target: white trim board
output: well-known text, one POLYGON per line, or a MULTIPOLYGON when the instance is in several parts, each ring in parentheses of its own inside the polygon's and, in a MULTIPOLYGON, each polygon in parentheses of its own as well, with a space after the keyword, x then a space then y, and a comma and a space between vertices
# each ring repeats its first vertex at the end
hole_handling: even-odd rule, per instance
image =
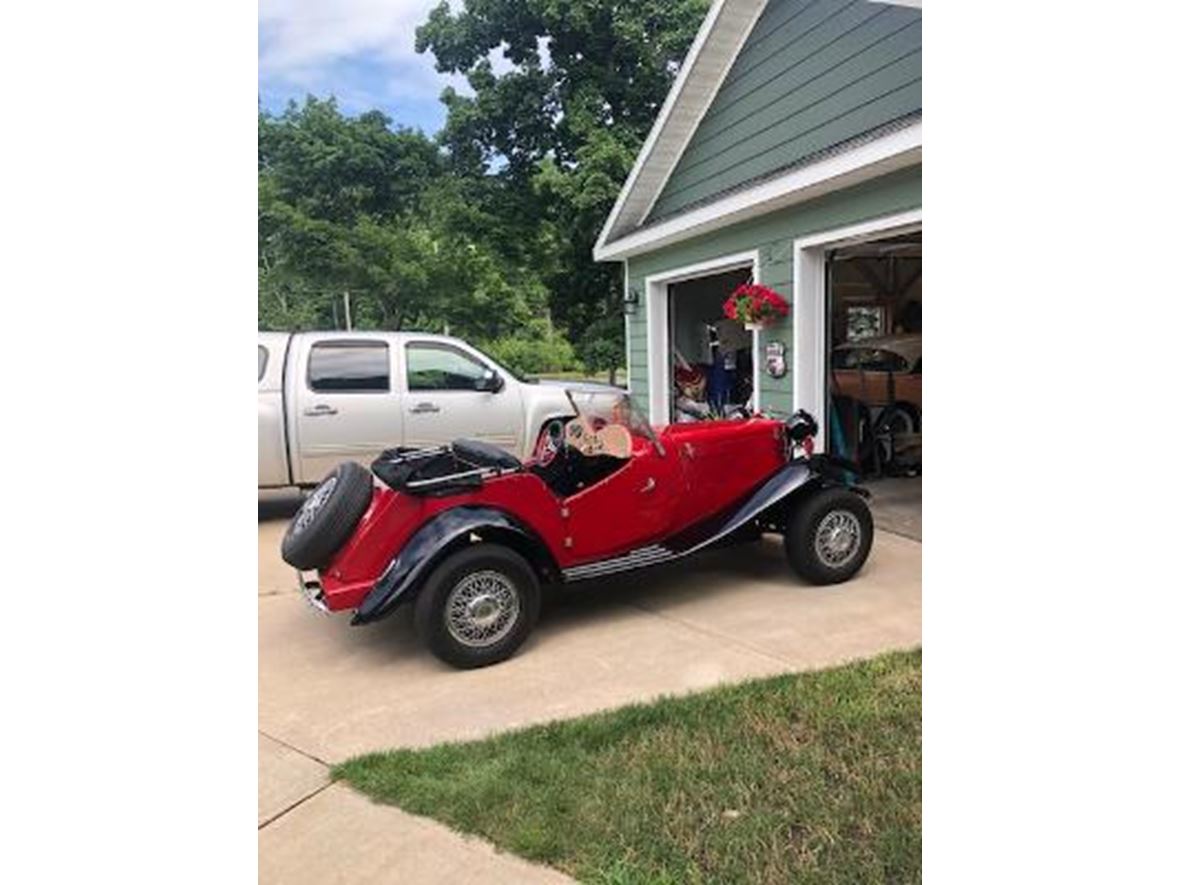
POLYGON ((910 232, 921 228, 922 216, 920 208, 796 238, 793 250, 794 273, 793 326, 793 400, 795 409, 806 409, 820 421, 820 429, 816 441, 817 451, 826 451, 827 437, 825 423, 827 392, 826 253, 832 249, 856 243, 910 232))
POLYGON ((920 121, 902 129, 794 170, 790 170, 761 183, 741 190, 605 244, 601 235, 593 252, 597 261, 620 260, 647 252, 835 191, 840 190, 899 169, 919 164, 922 156, 922 125, 920 121))
POLYGON ((630 172, 597 239, 595 256, 619 227, 630 229, 641 223, 646 217, 712 101, 765 7, 767 0, 714 0, 703 22, 630 172))
POLYGON ((623 286, 624 308, 624 327, 625 361, 627 377, 626 391, 631 392, 633 388, 631 328, 632 318, 626 307, 626 300, 630 294, 630 275, 629 262, 624 261, 624 281, 623 286))
MULTIPOLYGON (((671 349, 668 334, 668 288, 670 284, 696 278, 718 274, 750 266, 754 282, 761 282, 760 256, 757 249, 728 255, 646 276, 645 309, 647 332, 648 380, 648 395, 650 419, 654 425, 665 425, 671 423, 670 388, 671 349)), ((753 379, 753 403, 756 412, 760 407, 761 393, 757 357, 761 333, 754 331, 752 343, 755 369, 753 379)))

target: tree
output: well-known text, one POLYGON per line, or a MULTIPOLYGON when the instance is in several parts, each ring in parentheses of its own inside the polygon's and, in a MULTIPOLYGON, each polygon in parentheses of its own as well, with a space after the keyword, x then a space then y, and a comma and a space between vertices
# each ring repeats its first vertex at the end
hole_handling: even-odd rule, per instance
POLYGON ((447 330, 479 342, 522 338, 522 330, 548 315, 548 294, 517 238, 504 234, 496 212, 506 204, 495 178, 456 176, 442 151, 418 133, 388 130, 388 118, 372 113, 353 119, 341 116, 333 102, 309 98, 302 107, 291 106, 279 119, 263 114, 260 123, 259 207, 259 317, 262 328, 304 328, 337 324, 339 315, 334 309, 342 292, 349 291, 355 328, 447 330))
POLYGON ((417 50, 434 52, 439 71, 466 75, 475 95, 465 97, 448 88, 442 96, 449 115, 440 140, 464 175, 494 178, 513 199, 502 201, 497 217, 512 241, 532 243, 531 263, 549 290, 553 320, 568 330, 584 361, 613 369, 622 362, 622 341, 606 346, 602 336, 620 328, 622 276, 617 266, 595 264, 592 246, 707 9, 707 0, 469 0, 457 11, 443 0, 417 32, 417 50), (498 49, 513 66, 495 74, 491 56, 498 49))
POLYGON ((309 96, 301 107, 292 102, 280 117, 262 113, 259 120, 259 172, 268 182, 274 197, 312 218, 348 224, 362 214, 385 220, 393 219, 417 207, 422 193, 441 172, 444 160, 437 144, 419 131, 405 128, 391 129, 392 120, 376 110, 351 119, 341 114, 334 99, 320 100, 309 96))
POLYGON ((331 327, 342 291, 349 291, 357 328, 446 330, 484 345, 515 369, 532 372, 574 368, 613 372, 624 363, 621 276, 618 266, 593 262, 593 244, 706 10, 707 0, 469 0, 455 11, 443 0, 416 34, 419 51, 433 51, 440 71, 465 74, 474 95, 443 91, 448 120, 437 139, 400 127, 376 110, 353 118, 342 115, 333 99, 309 98, 277 115, 261 114, 259 121, 259 324, 264 328, 331 327), (499 52, 509 61, 508 70, 492 59, 499 52))

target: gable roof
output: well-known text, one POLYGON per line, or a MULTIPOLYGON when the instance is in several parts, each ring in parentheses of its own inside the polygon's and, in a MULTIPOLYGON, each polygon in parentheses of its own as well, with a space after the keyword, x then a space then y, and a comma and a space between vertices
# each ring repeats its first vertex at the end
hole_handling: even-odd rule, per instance
POLYGON ((640 225, 655 202, 738 54, 766 5, 768 0, 714 0, 677 76, 604 225, 595 248, 596 257, 604 245, 621 232, 631 230, 640 225))
MULTIPOLYGON (((597 240, 593 253, 597 260, 618 260, 722 226, 913 164, 921 159, 921 115, 900 119, 786 167, 766 179, 748 182, 669 217, 653 212, 687 148, 764 11, 770 0, 714 0, 597 240)), ((920 0, 900 0, 920 9, 920 0)))

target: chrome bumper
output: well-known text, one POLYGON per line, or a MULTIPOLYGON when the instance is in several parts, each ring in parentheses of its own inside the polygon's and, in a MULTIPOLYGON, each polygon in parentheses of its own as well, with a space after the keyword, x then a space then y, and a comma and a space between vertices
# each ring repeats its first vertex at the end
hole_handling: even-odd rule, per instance
POLYGON ((298 579, 300 590, 305 599, 311 606, 324 614, 328 614, 329 610, 325 603, 322 587, 317 577, 312 573, 313 577, 305 577, 305 573, 297 570, 298 579))

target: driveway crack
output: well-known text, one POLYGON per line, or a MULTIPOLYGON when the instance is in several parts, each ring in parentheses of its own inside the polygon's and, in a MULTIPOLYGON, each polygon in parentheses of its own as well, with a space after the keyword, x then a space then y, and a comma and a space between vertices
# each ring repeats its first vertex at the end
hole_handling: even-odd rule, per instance
POLYGON ((258 826, 259 831, 321 793, 332 786, 336 785, 337 781, 329 780, 327 783, 319 787, 312 792, 304 796, 286 808, 268 818, 260 823, 258 826))
POLYGON ((264 737, 289 749, 330 769, 332 764, 277 737, 259 729, 259 733, 264 737))

